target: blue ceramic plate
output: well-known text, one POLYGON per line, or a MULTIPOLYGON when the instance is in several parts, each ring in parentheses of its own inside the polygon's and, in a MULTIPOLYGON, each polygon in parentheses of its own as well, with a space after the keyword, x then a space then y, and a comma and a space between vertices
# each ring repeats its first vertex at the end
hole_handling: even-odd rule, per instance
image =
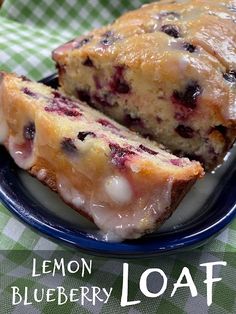
MULTIPOLYGON (((58 196, 29 175, 17 167, 4 148, 0 146, 0 197, 5 206, 20 219, 30 226, 55 240, 60 240, 65 243, 73 245, 84 251, 94 254, 122 257, 147 256, 200 246, 220 231, 235 217, 236 209, 236 147, 234 147, 226 157, 222 166, 217 169, 214 173, 209 174, 203 179, 196 183, 172 216, 162 227, 158 232, 151 234, 140 239, 121 243, 112 243, 104 242, 95 226, 63 203, 58 196)), ((46 84, 56 87, 58 83, 54 75, 43 80, 46 84)))

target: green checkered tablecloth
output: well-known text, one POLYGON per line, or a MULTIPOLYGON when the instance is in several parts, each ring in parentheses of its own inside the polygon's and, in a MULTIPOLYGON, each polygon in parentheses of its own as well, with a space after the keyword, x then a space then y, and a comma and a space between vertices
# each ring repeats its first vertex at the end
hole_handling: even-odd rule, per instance
MULTIPOLYGON (((112 259, 98 258, 83 254, 72 248, 61 246, 45 238, 21 223, 2 205, 0 205, 0 314, 17 313, 125 313, 133 314, 144 313, 218 313, 236 313, 235 289, 236 285, 236 265, 235 261, 236 245, 236 220, 214 239, 200 249, 184 255, 175 255, 144 260, 138 258, 129 262, 130 269, 129 284, 129 298, 133 300, 142 300, 140 304, 124 308, 120 308, 120 298, 122 282, 122 265, 124 261, 112 259), (13 285, 23 288, 27 286, 31 289, 52 288, 58 286, 71 287, 88 286, 113 287, 113 292, 108 304, 99 303, 94 306, 88 302, 83 305, 79 302, 57 306, 54 302, 42 303, 33 303, 25 306, 21 304, 13 306, 11 302, 11 289, 13 285), (181 268, 186 266, 190 269, 196 284, 199 288, 197 297, 191 298, 189 291, 184 290, 174 297, 170 298, 171 287, 162 297, 145 299, 139 289, 139 278, 144 269, 161 266, 167 271, 170 283, 176 281, 181 268), (36 256, 39 261, 46 258, 52 259, 58 256, 64 256, 75 259, 83 256, 86 260, 93 259, 93 270, 91 275, 84 278, 75 275, 31 278, 32 256, 36 256), (202 283, 205 278, 205 273, 197 265, 210 257, 218 261, 227 258, 228 262, 227 267, 219 268, 217 274, 223 278, 213 290, 213 304, 208 308, 206 304, 206 291, 202 283)), ((110 22, 123 12, 139 6, 144 2, 140 0, 131 1, 119 0, 108 1, 104 0, 41 0, 5 0, 0 13, 0 69, 25 75, 36 80, 55 72, 54 65, 50 58, 51 51, 60 44, 94 27, 110 22)), ((154 277, 149 286, 155 291, 157 282, 154 277)))

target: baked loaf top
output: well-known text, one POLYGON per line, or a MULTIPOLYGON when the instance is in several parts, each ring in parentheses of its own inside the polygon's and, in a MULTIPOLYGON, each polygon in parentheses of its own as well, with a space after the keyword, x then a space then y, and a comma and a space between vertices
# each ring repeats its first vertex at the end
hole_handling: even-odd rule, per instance
POLYGON ((120 122, 126 121, 125 112, 129 115, 128 124, 139 122, 140 126, 134 128, 142 133, 142 123, 144 131, 176 153, 179 149, 180 153, 203 161, 207 168, 211 169, 221 162, 225 154, 235 140, 236 112, 236 1, 216 1, 187 0, 183 1, 162 1, 145 5, 139 9, 125 14, 119 18, 112 24, 93 31, 84 36, 75 39, 60 47, 53 52, 53 57, 59 66, 60 82, 65 92, 85 100, 120 122))
POLYGON ((26 169, 54 190, 59 192, 62 198, 70 205, 92 219, 104 233, 108 234, 109 239, 137 238, 144 233, 152 230, 169 216, 192 183, 204 173, 198 162, 191 162, 186 158, 178 158, 172 155, 156 144, 139 136, 83 103, 67 97, 59 92, 41 84, 29 81, 10 74, 2 74, 0 86, 0 127, 1 141, 6 147, 15 161, 21 168, 26 169))
MULTIPOLYGON (((235 30, 236 20, 236 1, 208 1, 200 0, 170 1, 166 0, 142 6, 140 9, 126 13, 110 25, 93 31, 84 36, 75 39, 55 50, 53 56, 56 61, 62 64, 68 62, 66 58, 72 58, 77 55, 85 58, 84 62, 90 62, 86 59, 87 55, 98 57, 98 62, 104 60, 108 63, 115 60, 117 64, 121 64, 142 69, 146 76, 154 76, 157 81, 169 82, 172 87, 171 93, 177 88, 179 89, 179 81, 176 87, 176 73, 183 72, 181 85, 184 89, 191 70, 190 63, 196 67, 195 77, 196 81, 204 75, 204 82, 199 80, 200 88, 205 89, 202 98, 208 99, 208 105, 213 107, 225 124, 230 125, 236 125, 236 111, 235 107, 236 97, 235 89, 236 75, 236 34, 235 30), (172 60, 176 58, 176 54, 179 60, 180 69, 172 68, 172 60)), ((196 98, 198 91, 196 89, 196 98)))

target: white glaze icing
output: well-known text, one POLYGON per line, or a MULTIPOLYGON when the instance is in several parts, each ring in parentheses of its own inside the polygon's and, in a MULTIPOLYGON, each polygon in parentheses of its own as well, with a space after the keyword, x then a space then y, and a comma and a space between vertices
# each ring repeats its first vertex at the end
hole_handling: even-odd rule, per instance
POLYGON ((169 178, 163 186, 159 186, 153 194, 153 195, 150 199, 146 207, 145 206, 145 211, 148 211, 149 213, 154 215, 156 220, 160 219, 159 218, 163 213, 166 209, 168 207, 171 205, 171 194, 173 182, 173 178, 169 178))
MULTIPOLYGON (((162 214, 164 210, 170 206, 171 200, 172 178, 157 187, 154 194, 147 200, 139 199, 135 199, 131 206, 129 206, 129 210, 124 210, 121 205, 120 210, 114 209, 118 201, 126 202, 132 200, 132 191, 129 183, 125 178, 118 176, 112 176, 107 178, 105 182, 109 186, 106 192, 110 193, 114 205, 112 205, 112 200, 110 203, 99 200, 100 195, 96 194, 91 191, 90 196, 86 196, 72 186, 68 179, 64 175, 59 175, 57 178, 57 182, 58 191, 66 203, 73 205, 75 209, 83 210, 86 213, 92 218, 101 231, 102 237, 105 241, 115 242, 119 242, 125 239, 132 239, 140 237, 147 229, 153 229, 156 222, 162 214), (118 195, 117 190, 120 194, 118 195)), ((100 199, 104 199, 102 195, 100 199)))
POLYGON ((91 212, 93 212, 95 216, 94 217, 95 222, 100 228, 103 232, 103 236, 104 240, 114 242, 118 242, 124 239, 131 239, 137 238, 148 229, 152 230, 155 226, 155 223, 160 217, 166 209, 170 206, 171 202, 171 195, 173 179, 171 178, 161 185, 157 187, 155 192, 146 202, 141 199, 134 204, 132 208, 128 211, 122 211, 122 210, 118 213, 110 209, 108 209, 104 206, 98 206, 95 204, 93 204, 91 212))
POLYGON ((124 177, 120 176, 109 176, 105 181, 104 186, 106 194, 108 195, 110 199, 116 203, 123 205, 129 203, 132 199, 133 193, 131 187, 129 183, 124 177))
POLYGON ((130 167, 133 172, 138 173, 140 170, 140 166, 139 165, 134 163, 135 164, 131 164, 130 167))
POLYGON ((129 211, 121 212, 123 211, 117 212, 106 206, 102 206, 95 203, 91 205, 91 211, 93 214, 93 218, 96 224, 100 229, 103 236, 104 240, 112 242, 119 242, 125 239, 133 238, 138 238, 143 233, 145 228, 139 227, 145 214, 144 208, 136 208, 134 211, 131 207, 129 211))
POLYGON ((180 57, 179 62, 179 67, 182 73, 186 73, 185 72, 189 64, 189 58, 186 56, 184 55, 180 57))
POLYGON ((17 165, 23 169, 27 170, 31 168, 35 163, 36 159, 33 148, 32 143, 28 142, 23 143, 19 143, 19 141, 16 137, 10 136, 8 142, 8 146, 9 152, 12 157, 17 165))
POLYGON ((222 19, 229 19, 229 20, 234 18, 230 15, 224 12, 215 12, 209 11, 208 13, 209 15, 213 15, 221 18, 222 19))
POLYGON ((45 169, 41 169, 37 174, 37 178, 41 181, 45 180, 45 179, 47 176, 47 170, 45 169))
POLYGON ((78 194, 77 196, 72 199, 72 203, 75 207, 79 208, 83 206, 85 202, 81 195, 78 194))
POLYGON ((57 187, 58 191, 64 200, 68 203, 72 205, 76 208, 80 209, 84 206, 85 202, 84 198, 80 192, 72 186, 68 179, 64 176, 58 175, 57 178, 57 187))

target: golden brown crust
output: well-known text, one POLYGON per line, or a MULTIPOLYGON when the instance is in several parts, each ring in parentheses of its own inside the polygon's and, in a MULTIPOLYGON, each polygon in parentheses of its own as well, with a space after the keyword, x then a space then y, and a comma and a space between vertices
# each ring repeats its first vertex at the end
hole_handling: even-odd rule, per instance
POLYGON ((58 192, 56 180, 56 176, 55 172, 51 169, 50 168, 49 164, 44 160, 41 159, 40 161, 36 161, 35 165, 29 170, 29 173, 33 176, 35 177, 41 182, 50 188, 52 191, 57 192, 58 192), (42 168, 45 172, 45 175, 41 177, 39 175, 40 171, 42 171, 42 168))

